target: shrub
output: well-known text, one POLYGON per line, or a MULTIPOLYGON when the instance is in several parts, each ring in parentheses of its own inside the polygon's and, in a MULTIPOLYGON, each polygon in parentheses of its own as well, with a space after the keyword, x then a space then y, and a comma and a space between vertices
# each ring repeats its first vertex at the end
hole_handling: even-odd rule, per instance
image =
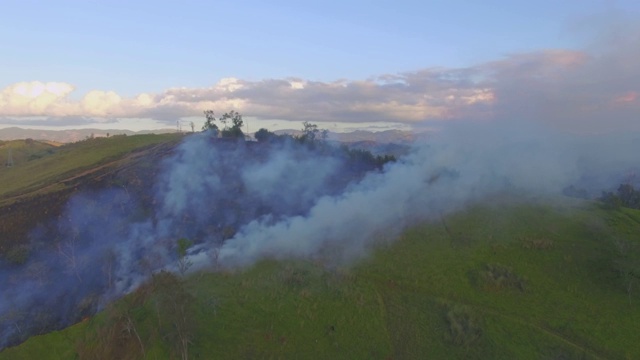
POLYGON ((481 271, 480 277, 483 282, 486 289, 491 290, 513 289, 525 292, 525 280, 514 273, 511 268, 498 264, 486 264, 485 270, 481 271))
POLYGON ((445 317, 448 327, 445 336, 446 340, 458 346, 468 346, 478 340, 482 336, 482 331, 479 320, 474 316, 468 306, 456 305, 448 309, 445 317))
POLYGON ((528 249, 545 250, 553 248, 554 244, 553 241, 545 238, 539 238, 535 239, 524 239, 522 244, 523 248, 528 249))

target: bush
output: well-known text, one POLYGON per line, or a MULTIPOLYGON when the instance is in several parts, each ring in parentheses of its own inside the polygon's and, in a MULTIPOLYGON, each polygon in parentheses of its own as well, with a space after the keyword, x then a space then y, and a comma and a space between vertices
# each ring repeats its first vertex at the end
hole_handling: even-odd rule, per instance
POLYGON ((523 248, 528 249, 545 250, 553 248, 554 244, 553 241, 545 238, 539 238, 535 239, 524 239, 522 244, 523 248))
POLYGON ((482 332, 479 320, 474 316, 468 306, 456 305, 449 309, 445 317, 448 327, 445 336, 446 340, 458 346, 468 346, 478 340, 481 336, 482 332))
POLYGON ((480 276, 486 289, 493 290, 514 289, 523 292, 525 291, 525 280, 514 273, 511 268, 498 264, 486 264, 485 270, 481 271, 480 276))
POLYGON ((129 298, 126 298, 118 302, 110 305, 105 309, 105 321, 93 332, 87 332, 85 337, 79 340, 76 344, 76 350, 79 359, 139 359, 145 357, 145 344, 138 331, 138 325, 134 313, 139 310, 138 305, 129 298))
POLYGON ((277 139, 278 135, 264 128, 263 127, 254 134, 254 138, 259 142, 271 142, 277 139))
POLYGON ((182 281, 172 273, 162 271, 153 276, 152 281, 154 288, 154 301, 157 313, 161 315, 158 328, 163 339, 166 343, 170 344, 171 350, 175 357, 179 357, 183 359, 188 358, 189 349, 192 342, 193 335, 197 326, 195 315, 195 298, 186 290, 182 281))

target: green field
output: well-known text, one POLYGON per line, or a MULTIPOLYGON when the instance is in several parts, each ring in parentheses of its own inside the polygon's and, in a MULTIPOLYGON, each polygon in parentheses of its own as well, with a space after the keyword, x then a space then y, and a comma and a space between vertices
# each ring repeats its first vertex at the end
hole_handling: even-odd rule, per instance
POLYGON ((189 359, 446 359, 640 359, 640 344, 637 340, 640 316, 640 284, 626 274, 638 265, 640 242, 640 211, 626 209, 606 210, 596 204, 566 199, 551 205, 528 205, 500 199, 491 206, 479 206, 407 230, 399 239, 379 246, 375 252, 363 260, 337 268, 310 261, 263 262, 242 271, 221 271, 195 274, 184 280, 165 274, 94 317, 65 330, 31 338, 22 345, 0 352, 0 359, 146 358, 151 359, 179 358, 184 349, 180 341, 188 339, 189 359))
POLYGON ((20 140, 0 141, 0 158, 2 161, 0 172, 7 170, 6 168, 13 166, 19 166, 29 161, 32 161, 54 153, 59 144, 54 145, 50 142, 36 141, 28 138, 27 140, 20 140))
MULTIPOLYGON (((0 203, 6 203, 7 198, 28 193, 52 186, 49 190, 60 190, 59 182, 72 176, 122 158, 135 151, 154 145, 171 142, 176 142, 185 135, 171 133, 158 135, 113 136, 109 138, 96 138, 55 147, 39 142, 35 142, 30 146, 25 144, 24 140, 5 142, 1 148, 6 151, 13 147, 14 167, 0 167, 0 199, 5 199, 0 203)), ((2 157, 6 161, 6 153, 2 157)))

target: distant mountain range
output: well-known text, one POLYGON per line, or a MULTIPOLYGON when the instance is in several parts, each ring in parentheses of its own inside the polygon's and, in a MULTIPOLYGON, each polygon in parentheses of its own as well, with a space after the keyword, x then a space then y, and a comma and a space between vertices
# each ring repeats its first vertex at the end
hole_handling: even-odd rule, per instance
MULTIPOLYGON (((329 132, 329 140, 352 143, 359 142, 391 143, 410 143, 425 135, 421 133, 415 133, 410 131, 394 130, 388 130, 376 132, 363 130, 357 130, 352 132, 339 133, 335 132, 329 132)), ((285 134, 298 135, 302 134, 302 131, 298 130, 276 130, 275 134, 285 134)))
MULTIPOLYGON (((93 129, 44 130, 34 129, 25 129, 17 127, 10 127, 8 128, 0 129, 0 140, 32 139, 37 140, 47 140, 62 143, 76 142, 91 137, 102 137, 123 134, 129 135, 153 133, 166 133, 175 132, 175 129, 148 130, 137 131, 110 129, 111 130, 93 129)), ((388 143, 401 144, 406 144, 424 136, 424 134, 398 130, 389 130, 376 132, 361 130, 345 133, 329 132, 329 140, 352 143, 361 142, 374 142, 380 144, 388 143)), ((297 135, 301 134, 301 130, 279 130, 274 133, 297 135)))

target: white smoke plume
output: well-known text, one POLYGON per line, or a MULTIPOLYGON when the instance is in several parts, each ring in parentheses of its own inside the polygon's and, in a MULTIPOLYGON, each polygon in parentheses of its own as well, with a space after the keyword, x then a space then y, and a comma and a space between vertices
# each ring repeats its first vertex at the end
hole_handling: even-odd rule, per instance
POLYGON ((388 164, 383 173, 371 173, 359 183, 338 196, 326 196, 319 198, 307 215, 290 217, 276 223, 256 219, 246 226, 233 238, 223 244, 219 253, 219 262, 228 266, 249 265, 261 258, 316 257, 327 251, 335 258, 346 260, 366 254, 366 250, 378 240, 392 238, 412 223, 433 218, 459 209, 470 203, 486 200, 492 195, 507 191, 527 196, 560 195, 565 188, 572 185, 579 186, 594 195, 619 183, 626 174, 640 166, 640 162, 635 155, 640 148, 640 141, 636 138, 571 136, 548 131, 537 125, 516 122, 512 123, 477 124, 466 123, 447 126, 425 143, 416 144, 413 152, 398 163, 388 164))

